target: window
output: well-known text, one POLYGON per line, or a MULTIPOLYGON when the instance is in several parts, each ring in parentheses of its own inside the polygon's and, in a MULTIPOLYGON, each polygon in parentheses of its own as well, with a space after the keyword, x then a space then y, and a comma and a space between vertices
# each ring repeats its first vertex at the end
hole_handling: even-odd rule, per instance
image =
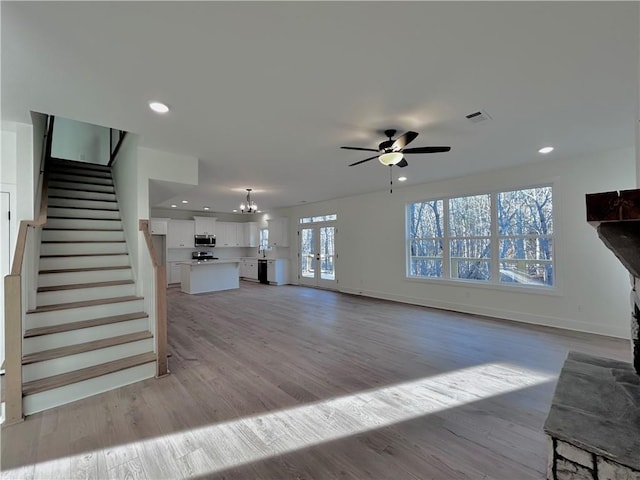
POLYGON ((259 251, 263 251, 264 250, 268 247, 268 235, 269 233, 268 228, 261 228, 259 232, 259 251))
POLYGON ((428 278, 471 281, 494 284, 550 287, 554 285, 553 232, 553 206, 551 185, 532 188, 445 199, 438 199, 407 204, 407 276, 411 278, 428 278))
POLYGON ((328 215, 299 218, 299 224, 314 223, 333 221, 337 221, 337 214, 330 214, 328 215))

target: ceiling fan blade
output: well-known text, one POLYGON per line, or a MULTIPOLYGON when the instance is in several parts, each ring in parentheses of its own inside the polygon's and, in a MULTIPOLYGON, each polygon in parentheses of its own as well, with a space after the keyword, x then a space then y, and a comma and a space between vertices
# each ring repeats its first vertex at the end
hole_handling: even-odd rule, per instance
POLYGON ((403 158, 400 162, 395 165, 396 166, 402 168, 408 166, 408 162, 403 158))
POLYGON ((404 134, 396 139, 390 148, 394 151, 402 150, 403 148, 411 142, 418 136, 417 132, 409 131, 404 134))
POLYGON ((380 151, 377 149, 365 148, 357 147, 353 147, 343 146, 339 148, 351 150, 366 151, 372 151, 376 152, 380 151))
POLYGON ((349 166, 353 166, 358 165, 365 162, 378 158, 377 154, 376 156, 371 157, 354 163, 349 165, 349 166))
POLYGON ((434 153, 447 152, 451 150, 451 146, 435 146, 431 147, 419 147, 407 149, 403 150, 402 153, 407 153, 411 154, 420 153, 434 153))

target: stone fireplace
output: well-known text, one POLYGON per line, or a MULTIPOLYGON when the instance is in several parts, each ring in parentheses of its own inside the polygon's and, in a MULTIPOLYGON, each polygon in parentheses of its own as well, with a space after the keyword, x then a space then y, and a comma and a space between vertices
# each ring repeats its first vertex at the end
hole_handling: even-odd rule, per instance
POLYGON ((547 473, 547 480, 640 480, 640 294, 640 189, 617 192, 608 192, 586 195, 587 221, 595 227, 600 238, 631 274, 630 317, 632 364, 570 351, 560 375, 550 411, 544 427, 549 437, 549 457, 547 473))

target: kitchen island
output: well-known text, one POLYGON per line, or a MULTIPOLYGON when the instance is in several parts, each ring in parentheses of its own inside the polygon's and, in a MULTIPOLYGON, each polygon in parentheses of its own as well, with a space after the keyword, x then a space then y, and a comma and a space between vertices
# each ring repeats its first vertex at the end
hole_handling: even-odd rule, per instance
POLYGON ((193 294, 235 289, 239 288, 239 265, 241 261, 238 259, 220 259, 216 260, 197 260, 181 263, 181 290, 186 293, 193 294))

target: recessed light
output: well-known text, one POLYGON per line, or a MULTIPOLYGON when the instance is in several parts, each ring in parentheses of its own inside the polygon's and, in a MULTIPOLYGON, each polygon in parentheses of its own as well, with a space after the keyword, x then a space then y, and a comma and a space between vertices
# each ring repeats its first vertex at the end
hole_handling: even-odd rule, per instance
POLYGON ((398 176, 398 181, 403 182, 407 180, 407 177, 405 176, 400 176, 399 178, 398 176))
POLYGON ((236 213, 237 213, 237 209, 234 209, 233 212, 236 213))
POLYGON ((554 147, 548 146, 541 148, 537 151, 542 154, 547 154, 553 151, 554 149, 554 147))
POLYGON ((203 210, 208 211, 206 210, 210 210, 210 207, 203 207, 203 210))
POLYGON ((169 107, 165 104, 160 102, 155 102, 155 101, 149 103, 149 107, 155 112, 161 114, 167 113, 169 111, 169 107))
POLYGON ((181 203, 186 204, 190 203, 186 200, 182 200, 181 203))
POLYGON ((173 204, 172 203, 171 208, 177 208, 177 205, 173 204))
POLYGON ((257 213, 262 213, 262 211, 261 210, 257 210, 257 213))

